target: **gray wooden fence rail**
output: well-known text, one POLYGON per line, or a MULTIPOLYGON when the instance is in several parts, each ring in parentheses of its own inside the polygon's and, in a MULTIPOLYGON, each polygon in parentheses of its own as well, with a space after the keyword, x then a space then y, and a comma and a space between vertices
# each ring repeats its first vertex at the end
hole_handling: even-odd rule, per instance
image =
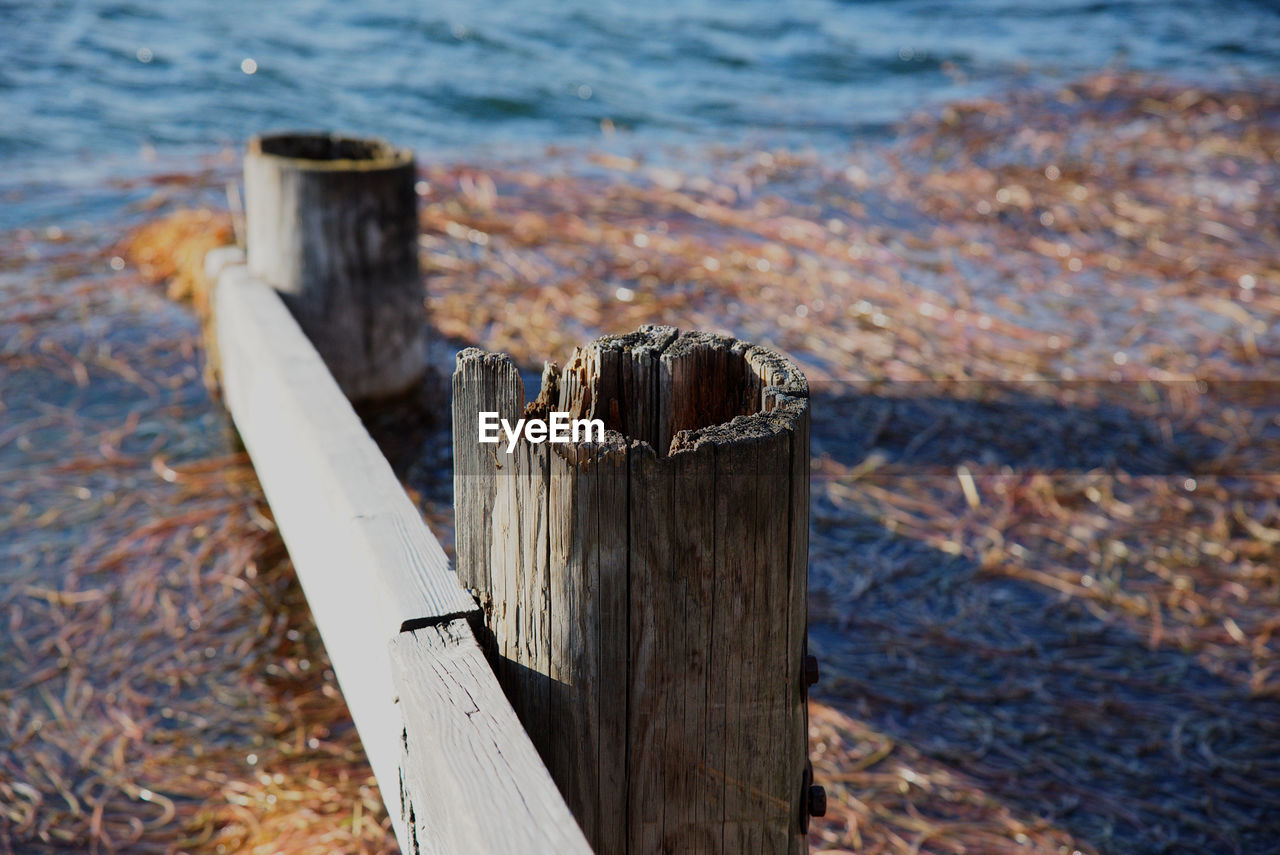
POLYGON ((210 252, 206 269, 215 282, 214 319, 225 401, 256 470, 305 593, 389 811, 402 849, 407 853, 509 853, 517 850, 529 853, 587 853, 591 850, 478 648, 467 619, 476 611, 475 601, 458 586, 442 550, 318 354, 274 289, 249 273, 238 250, 210 252))

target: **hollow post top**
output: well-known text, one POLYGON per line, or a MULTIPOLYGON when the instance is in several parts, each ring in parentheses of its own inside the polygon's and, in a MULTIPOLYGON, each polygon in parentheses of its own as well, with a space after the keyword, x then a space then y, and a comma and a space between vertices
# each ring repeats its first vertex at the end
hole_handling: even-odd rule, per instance
POLYGON ((362 138, 322 132, 301 131, 264 134, 251 137, 247 147, 247 157, 269 159, 295 170, 322 172, 373 172, 414 166, 413 150, 396 146, 380 138, 362 138))
MULTIPOLYGON (((796 430, 807 421, 809 389, 805 377, 793 361, 774 350, 727 336, 703 332, 680 332, 673 327, 649 325, 629 334, 605 336, 575 350, 563 368, 548 363, 539 395, 522 409, 524 418, 545 419, 549 410, 563 412, 574 418, 601 418, 611 439, 604 444, 615 449, 618 444, 648 446, 657 457, 675 456, 706 444, 731 445, 779 432, 796 430)), ((455 375, 455 407, 466 407, 477 395, 481 378, 499 369, 523 388, 517 371, 505 356, 470 348, 458 353, 458 371, 455 375)), ((521 401, 527 400, 521 390, 516 392, 521 401)))

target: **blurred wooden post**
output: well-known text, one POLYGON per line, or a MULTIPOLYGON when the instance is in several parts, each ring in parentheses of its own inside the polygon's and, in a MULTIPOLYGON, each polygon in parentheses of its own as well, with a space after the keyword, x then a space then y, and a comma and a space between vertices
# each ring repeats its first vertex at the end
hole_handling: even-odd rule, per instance
POLYGON ((469 348, 458 355, 453 394, 458 573, 460 583, 477 593, 485 610, 498 678, 593 848, 601 855, 668 852, 805 853, 808 815, 820 812, 821 788, 812 788, 807 769, 807 690, 805 658, 809 480, 807 383, 794 364, 772 351, 730 338, 649 326, 630 335, 600 339, 576 351, 564 371, 548 366, 538 398, 526 407, 523 381, 506 357, 469 348), (477 435, 478 412, 545 420, 553 409, 575 418, 601 418, 608 429, 603 442, 481 444, 477 435))
POLYGON ((342 390, 352 400, 384 397, 406 391, 423 376, 426 366, 426 314, 418 263, 415 172, 413 153, 378 141, 317 134, 281 134, 256 137, 250 142, 244 165, 248 271, 276 289, 320 354, 342 390))

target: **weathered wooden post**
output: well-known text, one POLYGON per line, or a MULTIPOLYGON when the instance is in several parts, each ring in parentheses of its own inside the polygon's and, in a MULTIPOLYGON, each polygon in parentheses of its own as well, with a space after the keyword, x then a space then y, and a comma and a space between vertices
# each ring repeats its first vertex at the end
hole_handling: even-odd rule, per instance
POLYGON ((426 314, 417 253, 415 170, 412 152, 378 141, 320 134, 281 134, 256 137, 250 142, 244 165, 245 180, 247 260, 250 273, 276 288, 344 391, 353 400, 383 397, 404 392, 423 376, 426 366, 426 314))
POLYGON ((469 348, 458 355, 453 394, 458 579, 480 596, 494 650, 498 677, 596 853, 805 853, 808 816, 822 809, 807 770, 807 688, 805 659, 809 476, 807 383, 793 363, 773 352, 735 339, 646 326, 627 336, 602 338, 576 351, 563 371, 548 365, 537 400, 526 406, 521 375, 505 356, 469 348), (552 411, 604 422, 603 441, 479 443, 480 412, 548 423, 552 411))

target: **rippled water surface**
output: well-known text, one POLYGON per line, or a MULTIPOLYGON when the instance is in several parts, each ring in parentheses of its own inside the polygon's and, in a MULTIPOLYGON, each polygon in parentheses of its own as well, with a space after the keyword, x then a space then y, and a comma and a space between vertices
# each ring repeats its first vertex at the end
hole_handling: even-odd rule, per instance
MULTIPOLYGON (((1280 815, 1279 717, 1280 405, 1273 381, 1280 356, 1280 230, 1277 226, 1280 16, 1264 3, 1003 0, 680 4, 677 12, 615 2, 495 3, 0 2, 0 714, 0 852, 393 852, 388 820, 322 646, 246 456, 235 454, 226 414, 201 383, 200 325, 180 298, 207 246, 232 239, 236 150, 251 132, 315 125, 392 138, 420 152, 422 261, 435 328, 535 366, 597 336, 657 320, 773 345, 798 358, 814 385, 810 649, 823 660, 811 753, 832 805, 810 840, 838 851, 1079 853, 1270 852, 1280 815)), ((449 444, 439 420, 393 408, 369 421, 446 545, 452 533, 449 444)))
MULTIPOLYGON (((1072 77, 1111 63, 1196 77, 1268 76, 1280 69, 1280 17, 1267 4, 1248 2, 1114 0, 980 0, 968 4, 938 0, 719 2, 650 5, 606 0, 401 3, 247 2, 68 0, 0 5, 0 158, 7 166, 0 188, 120 171, 148 157, 235 144, 263 128, 324 126, 382 135, 441 155, 534 143, 598 141, 606 119, 626 143, 772 141, 838 149, 925 104, 1051 77, 1072 77)), ((20 221, 30 192, 14 197, 5 220, 20 221)), ((44 214, 32 203, 27 216, 44 214)))

